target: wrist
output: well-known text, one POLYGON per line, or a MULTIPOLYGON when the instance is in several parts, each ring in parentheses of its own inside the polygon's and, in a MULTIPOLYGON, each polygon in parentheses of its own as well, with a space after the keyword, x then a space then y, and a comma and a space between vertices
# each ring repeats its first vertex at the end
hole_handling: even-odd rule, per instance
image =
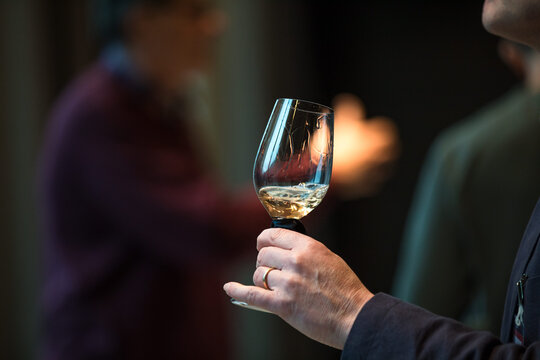
POLYGON ((339 344, 338 348, 342 350, 345 344, 353 325, 358 315, 365 305, 374 295, 366 288, 364 288, 359 290, 351 297, 346 309, 344 312, 345 314, 341 323, 341 328, 339 332, 339 344))

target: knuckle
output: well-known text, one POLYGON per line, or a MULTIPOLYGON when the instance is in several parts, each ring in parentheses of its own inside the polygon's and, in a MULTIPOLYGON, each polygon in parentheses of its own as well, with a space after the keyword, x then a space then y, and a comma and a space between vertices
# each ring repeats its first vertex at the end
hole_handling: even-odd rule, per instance
POLYGON ((291 275, 287 275, 283 280, 283 288, 287 291, 285 292, 289 294, 293 294, 295 293, 298 286, 298 282, 295 277, 296 276, 291 275))
POLYGON ((288 267, 293 271, 298 271, 298 256, 296 255, 292 255, 287 259, 288 267))
POLYGON ((319 242, 314 240, 307 243, 306 247, 306 251, 310 252, 311 253, 319 252, 325 249, 326 248, 323 244, 319 242))
POLYGON ((257 266, 263 264, 263 260, 265 256, 265 254, 267 250, 266 248, 263 248, 258 252, 257 257, 257 266))
POLYGON ((257 249, 260 249, 259 250, 264 246, 269 244, 273 245, 277 241, 275 240, 282 236, 283 229, 275 228, 270 228, 262 231, 257 238, 257 249))
POLYGON ((257 299, 257 293, 254 288, 250 288, 247 293, 246 296, 246 301, 248 304, 252 304, 256 303, 257 299))
POLYGON ((266 229, 262 231, 257 237, 257 241, 259 242, 268 237, 269 237, 269 229, 266 229))
POLYGON ((292 282, 290 276, 288 276, 284 278, 282 282, 282 287, 285 289, 286 293, 290 293, 292 286, 292 282))
POLYGON ((260 284, 258 280, 261 279, 262 275, 260 275, 261 269, 260 267, 257 267, 253 274, 253 283, 256 285, 260 284))
POLYGON ((280 228, 272 228, 274 229, 269 229, 270 233, 270 238, 272 241, 273 242, 277 240, 278 238, 282 237, 284 233, 284 229, 280 228))
POLYGON ((298 252, 294 252, 290 255, 289 260, 289 264, 293 270, 299 271, 304 267, 304 263, 306 260, 306 255, 305 257, 303 253, 298 252))

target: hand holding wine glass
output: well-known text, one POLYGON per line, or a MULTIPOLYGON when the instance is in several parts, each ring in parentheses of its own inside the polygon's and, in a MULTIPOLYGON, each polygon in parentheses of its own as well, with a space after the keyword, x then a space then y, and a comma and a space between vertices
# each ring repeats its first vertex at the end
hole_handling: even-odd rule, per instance
POLYGON ((253 276, 255 286, 248 286, 235 282, 226 283, 223 288, 227 294, 250 304, 250 308, 271 312, 279 316, 285 321, 304 334, 320 342, 342 350, 356 317, 363 307, 373 296, 343 259, 316 240, 308 236, 284 229, 266 229, 258 236, 257 245, 259 252, 257 259, 257 268, 253 276), (267 282, 272 291, 263 288, 264 276, 270 268, 277 268, 267 276, 267 282))

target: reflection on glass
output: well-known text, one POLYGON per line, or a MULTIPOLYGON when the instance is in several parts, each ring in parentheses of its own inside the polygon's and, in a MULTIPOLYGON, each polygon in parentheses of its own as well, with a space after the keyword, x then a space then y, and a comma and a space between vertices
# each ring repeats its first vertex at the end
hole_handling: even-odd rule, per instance
POLYGON ((272 226, 290 228, 298 231, 305 232, 299 220, 310 212, 321 202, 327 191, 331 176, 333 147, 333 110, 325 106, 306 101, 290 99, 277 99, 261 142, 254 165, 253 177, 255 189, 260 200, 272 219, 272 226))

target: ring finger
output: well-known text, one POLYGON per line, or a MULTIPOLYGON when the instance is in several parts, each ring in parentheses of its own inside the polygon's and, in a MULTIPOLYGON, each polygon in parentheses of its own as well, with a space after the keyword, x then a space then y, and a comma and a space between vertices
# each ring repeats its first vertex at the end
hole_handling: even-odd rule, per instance
POLYGON ((263 266, 259 266, 255 271, 253 277, 253 281, 255 285, 260 287, 271 291, 274 290, 278 283, 278 279, 280 275, 281 271, 278 269, 271 267, 263 266))

